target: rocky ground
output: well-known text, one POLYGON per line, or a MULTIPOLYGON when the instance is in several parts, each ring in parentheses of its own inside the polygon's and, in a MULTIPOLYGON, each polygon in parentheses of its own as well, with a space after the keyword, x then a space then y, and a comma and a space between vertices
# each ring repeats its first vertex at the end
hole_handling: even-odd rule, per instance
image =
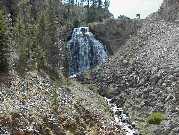
MULTIPOLYGON (((123 108, 124 112, 130 116, 131 121, 136 123, 137 128, 142 135, 179 135, 179 43, 179 39, 178 10, 178 0, 165 0, 158 12, 153 14, 141 22, 137 20, 132 21, 108 20, 101 23, 95 23, 90 25, 92 31, 96 34, 97 38, 106 44, 111 54, 115 53, 105 65, 97 67, 92 71, 76 78, 81 84, 72 79, 70 80, 61 76, 57 79, 52 79, 49 74, 42 71, 29 71, 20 76, 15 71, 8 74, 0 74, 0 134, 5 135, 95 135, 122 135, 123 132, 120 126, 115 122, 114 115, 107 102, 102 96, 109 98, 111 104, 118 108, 123 108), (160 123, 150 123, 149 118, 155 112, 159 112, 164 115, 160 123)), ((53 69, 55 64, 59 65, 53 57, 50 58, 55 61, 51 64, 53 69)), ((10 62, 10 69, 13 70, 14 64, 10 62)), ((54 56, 56 48, 51 54, 54 56)), ((63 38, 68 35, 62 34, 63 38)), ((12 60, 17 56, 12 56, 12 60)))
POLYGON ((112 97, 114 102, 120 107, 124 107, 131 117, 138 125, 142 134, 149 135, 160 135, 158 134, 167 135, 179 135, 179 122, 178 95, 179 89, 178 85, 179 81, 179 67, 178 69, 179 61, 179 26, 176 24, 163 21, 146 20, 142 28, 138 31, 137 35, 128 40, 126 44, 119 49, 118 53, 114 57, 110 58, 109 62, 104 66, 102 68, 98 68, 97 72, 94 72, 92 76, 99 88, 99 92, 103 95, 107 97, 112 97), (148 116, 154 112, 161 112, 165 114, 165 118, 160 125, 152 125, 147 122, 148 116))
POLYGON ((2 135, 49 135, 85 135, 118 135, 122 134, 120 128, 116 124, 111 111, 107 104, 106 100, 88 88, 77 83, 77 82, 64 80, 64 78, 60 81, 55 82, 51 80, 47 74, 43 72, 32 71, 26 73, 24 77, 21 77, 16 74, 9 76, 3 75, 4 77, 3 82, 1 79, 0 88, 0 133, 2 135))
POLYGON ((160 16, 166 20, 166 21, 175 22, 173 21, 178 22, 179 22, 179 0, 164 0, 162 5, 161 6, 161 7, 158 13, 159 13, 159 17, 160 16))

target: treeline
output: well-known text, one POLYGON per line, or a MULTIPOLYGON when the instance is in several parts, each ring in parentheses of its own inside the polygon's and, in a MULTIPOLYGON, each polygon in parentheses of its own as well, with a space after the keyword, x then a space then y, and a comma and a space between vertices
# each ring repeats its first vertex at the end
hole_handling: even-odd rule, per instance
POLYGON ((94 22, 102 21, 107 18, 112 17, 112 15, 109 11, 108 9, 110 4, 110 1, 108 0, 65 0, 64 3, 65 6, 67 10, 65 11, 67 11, 64 18, 66 18, 74 20, 73 21, 75 26, 76 25, 80 25, 82 22, 82 24, 94 22), (72 19, 74 17, 74 14, 78 11, 77 16, 80 15, 76 19, 72 19))
POLYGON ((109 0, 65 0, 62 2, 67 3, 72 5, 83 6, 88 6, 89 7, 93 5, 94 6, 100 7, 104 6, 102 7, 107 7, 108 9, 110 2, 109 0))

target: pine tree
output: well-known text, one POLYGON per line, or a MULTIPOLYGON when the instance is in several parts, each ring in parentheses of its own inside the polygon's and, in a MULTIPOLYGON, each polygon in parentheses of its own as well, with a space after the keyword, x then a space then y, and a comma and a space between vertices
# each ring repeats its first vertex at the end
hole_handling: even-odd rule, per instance
POLYGON ((98 21, 102 21, 102 20, 107 18, 111 16, 110 15, 108 8, 109 8, 109 2, 110 4, 109 0, 101 1, 103 0, 87 0, 88 4, 87 8, 87 12, 86 17, 87 23, 98 21), (91 4, 91 5, 89 4, 90 2, 91 4))
POLYGON ((102 0, 98 0, 98 8, 102 8, 103 4, 102 0))
POLYGON ((7 60, 8 48, 7 41, 6 30, 5 21, 5 17, 2 10, 0 10, 0 72, 7 72, 8 70, 8 64, 7 60))
POLYGON ((109 8, 110 2, 109 0, 105 0, 104 3, 104 8, 107 9, 109 8))

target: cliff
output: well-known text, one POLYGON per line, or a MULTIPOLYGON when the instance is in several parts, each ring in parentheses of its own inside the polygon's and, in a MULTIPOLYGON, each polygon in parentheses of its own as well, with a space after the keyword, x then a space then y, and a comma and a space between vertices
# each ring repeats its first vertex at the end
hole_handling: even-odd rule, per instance
POLYGON ((141 28, 143 21, 144 20, 141 20, 125 18, 123 19, 110 19, 106 20, 101 23, 95 23, 88 25, 90 26, 90 30, 95 34, 96 38, 102 42, 105 45, 109 52, 109 54, 114 54, 119 50, 121 46, 123 46, 126 42, 131 36, 136 34, 139 29, 141 28))

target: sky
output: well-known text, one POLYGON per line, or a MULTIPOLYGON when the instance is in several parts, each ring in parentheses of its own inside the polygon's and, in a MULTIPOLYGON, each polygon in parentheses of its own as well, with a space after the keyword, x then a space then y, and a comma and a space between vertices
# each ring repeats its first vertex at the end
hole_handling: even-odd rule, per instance
POLYGON ((163 1, 164 0, 110 0, 110 5, 109 9, 112 14, 114 14, 115 18, 121 15, 123 15, 127 16, 131 18, 135 18, 136 16, 136 14, 141 14, 141 18, 145 18, 146 17, 150 14, 158 10, 160 6, 163 1))

